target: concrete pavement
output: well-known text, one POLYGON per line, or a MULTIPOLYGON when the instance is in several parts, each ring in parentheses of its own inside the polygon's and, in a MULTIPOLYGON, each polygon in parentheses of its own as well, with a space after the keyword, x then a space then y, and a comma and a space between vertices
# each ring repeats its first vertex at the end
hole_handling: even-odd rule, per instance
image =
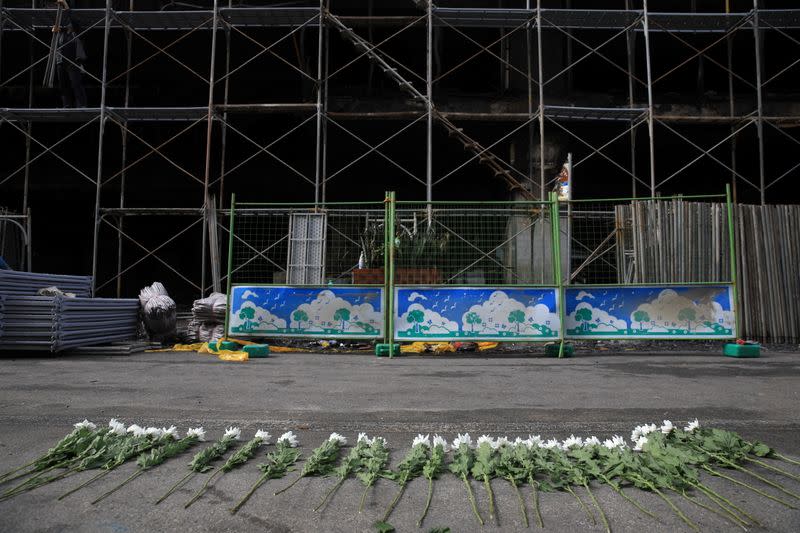
MULTIPOLYGON (((798 401, 800 397, 800 359, 796 353, 772 353, 759 359, 739 360, 715 355, 650 354, 645 356, 604 352, 557 360, 520 355, 418 356, 384 359, 364 354, 280 354, 242 364, 220 362, 210 356, 190 353, 149 353, 123 357, 4 358, 0 360, 0 472, 39 455, 68 431, 71 423, 84 418, 103 422, 114 416, 128 423, 187 426, 203 425, 214 439, 229 425, 240 425, 248 438, 258 427, 277 434, 289 429, 298 433, 305 455, 334 430, 353 440, 359 430, 388 438, 394 465, 401 460, 415 433, 439 433, 450 439, 458 432, 514 436, 532 433, 563 438, 571 434, 604 437, 617 433, 627 436, 634 425, 669 418, 677 423, 698 417, 702 423, 738 431, 747 439, 760 439, 787 454, 800 456, 798 401)), ((381 480, 369 497, 366 512, 356 513, 361 490, 357 481, 349 480, 322 514, 310 512, 333 481, 309 478, 281 496, 271 494, 291 479, 270 482, 234 517, 227 511, 258 477, 257 460, 222 478, 205 497, 186 512, 181 505, 203 481, 199 479, 157 507, 152 502, 185 471, 188 456, 167 462, 94 507, 88 501, 134 470, 128 464, 96 485, 58 503, 55 497, 92 474, 58 482, 0 504, 0 531, 367 531, 389 503, 397 487, 381 480)), ((463 484, 449 474, 436 482, 434 501, 424 528, 450 527, 451 531, 523 531, 516 498, 508 483, 495 479, 499 523, 480 528, 472 517, 463 484)), ((614 531, 673 531, 683 526, 661 500, 635 490, 635 497, 662 516, 661 524, 643 516, 604 486, 595 491, 614 531)), ((713 478, 708 482, 754 513, 771 532, 800 530, 800 513, 713 478)), ((559 493, 541 495, 545 528, 550 531, 603 530, 590 522, 570 495, 559 493)), ((389 521, 400 531, 417 531, 416 519, 423 506, 427 487, 422 479, 412 483, 389 521)), ((729 531, 733 525, 684 501, 680 506, 706 531, 729 531)), ((481 509, 486 516, 487 498, 481 486, 473 484, 481 509)), ((800 483, 783 478, 785 484, 798 492, 800 483)), ((526 487, 528 513, 532 513, 530 493, 526 487)))

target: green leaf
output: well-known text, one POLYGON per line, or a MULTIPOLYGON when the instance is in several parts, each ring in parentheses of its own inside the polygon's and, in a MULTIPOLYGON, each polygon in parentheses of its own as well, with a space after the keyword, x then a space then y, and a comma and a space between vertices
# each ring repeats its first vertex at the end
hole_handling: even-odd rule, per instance
POLYGON ((373 526, 378 533, 392 533, 396 531, 394 527, 390 524, 386 522, 382 521, 378 521, 373 524, 373 526))

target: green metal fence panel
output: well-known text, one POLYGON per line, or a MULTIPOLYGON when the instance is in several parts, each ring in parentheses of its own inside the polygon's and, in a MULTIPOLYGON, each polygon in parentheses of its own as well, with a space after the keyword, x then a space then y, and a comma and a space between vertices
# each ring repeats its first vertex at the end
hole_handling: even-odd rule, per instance
POLYGON ((569 339, 731 339, 737 336, 734 262, 735 252, 731 235, 729 197, 718 195, 687 199, 682 197, 611 200, 588 200, 559 202, 564 237, 568 240, 570 252, 566 270, 562 275, 564 287, 565 337, 569 339))

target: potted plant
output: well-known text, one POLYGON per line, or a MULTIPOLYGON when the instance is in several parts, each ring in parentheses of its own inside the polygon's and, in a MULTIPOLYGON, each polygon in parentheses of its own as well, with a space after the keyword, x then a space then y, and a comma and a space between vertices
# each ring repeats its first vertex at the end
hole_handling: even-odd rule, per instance
MULTIPOLYGON (((449 232, 438 230, 435 224, 419 223, 416 212, 411 220, 398 220, 395 231, 395 284, 424 285, 441 284, 442 276, 439 267, 446 252, 450 237, 449 232)), ((382 284, 384 280, 383 262, 384 258, 384 223, 369 224, 360 238, 362 248, 360 266, 364 267, 353 271, 353 284, 382 284)))

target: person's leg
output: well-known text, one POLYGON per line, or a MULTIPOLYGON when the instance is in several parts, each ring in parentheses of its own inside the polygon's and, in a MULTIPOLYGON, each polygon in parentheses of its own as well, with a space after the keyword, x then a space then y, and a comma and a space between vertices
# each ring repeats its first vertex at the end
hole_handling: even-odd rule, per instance
POLYGON ((73 93, 71 86, 70 77, 67 69, 68 67, 63 63, 58 63, 56 67, 57 80, 63 108, 68 108, 72 107, 73 93))
POLYGON ((68 69, 71 87, 74 97, 75 107, 80 108, 86 108, 87 102, 85 88, 83 84, 83 75, 79 67, 69 64, 68 69))

